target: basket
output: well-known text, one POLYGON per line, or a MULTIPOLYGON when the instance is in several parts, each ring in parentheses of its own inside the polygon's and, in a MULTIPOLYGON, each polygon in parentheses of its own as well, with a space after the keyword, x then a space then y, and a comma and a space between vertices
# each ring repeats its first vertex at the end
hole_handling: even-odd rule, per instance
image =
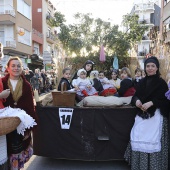
POLYGON ((64 106, 73 107, 75 103, 76 92, 72 91, 63 91, 64 87, 66 87, 64 82, 63 84, 62 82, 61 87, 61 91, 52 91, 51 94, 52 92, 53 101, 53 105, 56 106, 64 106))
POLYGON ((20 123, 21 122, 19 118, 17 117, 3 117, 5 118, 0 118, 0 136, 7 134, 15 130, 20 123))

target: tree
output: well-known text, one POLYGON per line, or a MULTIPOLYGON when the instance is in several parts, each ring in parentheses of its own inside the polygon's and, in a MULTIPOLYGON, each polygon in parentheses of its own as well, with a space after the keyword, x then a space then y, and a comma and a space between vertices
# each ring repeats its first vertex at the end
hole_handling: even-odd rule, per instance
POLYGON ((128 51, 136 42, 141 40, 144 32, 149 28, 145 26, 138 23, 138 15, 132 15, 128 14, 123 16, 123 20, 122 25, 127 28, 126 33, 120 30, 118 25, 114 25, 112 26, 110 22, 106 22, 99 18, 96 19, 92 18, 91 14, 84 14, 78 13, 74 15, 76 22, 75 24, 66 25, 64 15, 58 12, 54 14, 55 18, 51 23, 55 26, 60 27, 60 33, 58 33, 58 37, 62 44, 64 49, 66 50, 69 55, 75 54, 77 56, 98 56, 99 54, 101 44, 105 46, 106 55, 113 56, 116 52, 118 58, 123 57, 128 57, 128 51))

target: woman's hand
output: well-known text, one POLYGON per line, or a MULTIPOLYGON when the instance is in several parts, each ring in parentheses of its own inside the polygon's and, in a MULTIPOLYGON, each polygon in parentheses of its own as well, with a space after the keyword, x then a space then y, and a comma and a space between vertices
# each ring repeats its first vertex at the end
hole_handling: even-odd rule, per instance
POLYGON ((7 90, 3 90, 0 94, 0 98, 3 99, 1 98, 5 99, 9 96, 10 92, 10 89, 5 89, 7 90))
POLYGON ((140 100, 137 100, 136 103, 136 107, 141 108, 142 106, 142 104, 140 100))
POLYGON ((150 102, 144 103, 141 108, 144 112, 145 111, 152 106, 153 106, 153 102, 151 100, 150 102))

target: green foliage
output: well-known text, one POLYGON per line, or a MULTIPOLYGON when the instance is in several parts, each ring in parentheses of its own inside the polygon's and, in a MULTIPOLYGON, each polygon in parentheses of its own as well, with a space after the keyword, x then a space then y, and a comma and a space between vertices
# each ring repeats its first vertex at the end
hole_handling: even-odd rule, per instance
POLYGON ((148 26, 141 24, 138 23, 139 16, 137 15, 133 15, 127 14, 129 15, 124 15, 123 18, 123 23, 122 21, 123 27, 124 25, 127 29, 127 30, 124 35, 124 38, 130 42, 132 44, 136 43, 137 41, 141 41, 142 38, 145 32, 148 28, 148 26))
POLYGON ((64 15, 58 12, 55 15, 55 19, 51 23, 56 26, 60 28, 60 33, 58 33, 58 38, 61 42, 65 51, 69 55, 76 54, 77 57, 71 59, 75 66, 81 63, 82 65, 82 61, 93 58, 95 63, 103 67, 102 69, 110 68, 112 64, 113 57, 108 57, 104 64, 99 63, 99 57, 100 47, 102 43, 106 51, 105 52, 106 56, 112 56, 116 54, 119 60, 120 66, 128 65, 128 51, 136 42, 141 41, 145 31, 149 28, 143 24, 138 24, 138 15, 132 15, 128 14, 123 16, 123 20, 122 24, 127 28, 127 32, 120 31, 119 26, 115 25, 112 26, 110 22, 106 22, 99 18, 96 19, 92 18, 91 14, 83 14, 79 13, 75 14, 76 23, 74 24, 66 25, 64 15), (94 58, 91 56, 96 56, 94 58))
MULTIPOLYGON (((110 74, 110 70, 114 67, 112 67, 113 63, 113 56, 106 56, 106 61, 103 63, 99 61, 99 57, 98 56, 94 56, 84 57, 76 56, 78 57, 71 58, 67 58, 66 67, 69 65, 72 65, 72 73, 76 72, 78 69, 82 68, 82 67, 87 60, 90 60, 94 62, 95 63, 94 68, 93 70, 104 71, 105 71, 107 76, 110 74)), ((129 67, 130 65, 130 57, 120 57, 119 60, 119 66, 120 68, 125 67, 129 67)))

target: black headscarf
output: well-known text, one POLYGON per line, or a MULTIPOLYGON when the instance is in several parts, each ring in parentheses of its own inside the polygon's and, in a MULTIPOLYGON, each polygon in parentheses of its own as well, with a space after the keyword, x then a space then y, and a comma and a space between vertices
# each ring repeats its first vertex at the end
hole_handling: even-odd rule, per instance
POLYGON ((144 63, 144 70, 146 75, 147 75, 146 70, 146 65, 149 63, 154 63, 158 69, 156 73, 158 75, 160 75, 159 69, 160 65, 158 60, 157 57, 153 56, 150 56, 152 57, 147 58, 144 63))

